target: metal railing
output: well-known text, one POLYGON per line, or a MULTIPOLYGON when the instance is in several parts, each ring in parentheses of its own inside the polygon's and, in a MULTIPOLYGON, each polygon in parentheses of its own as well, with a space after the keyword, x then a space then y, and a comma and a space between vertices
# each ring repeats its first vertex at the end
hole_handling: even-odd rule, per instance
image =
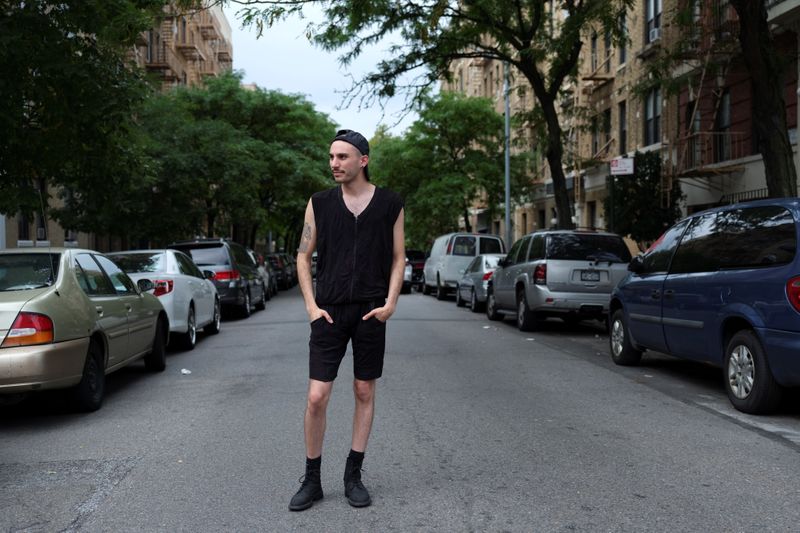
POLYGON ((701 169, 728 161, 739 159, 745 156, 745 132, 724 131, 726 132, 703 132, 693 133, 678 139, 678 165, 677 172, 682 173, 688 171, 701 169))

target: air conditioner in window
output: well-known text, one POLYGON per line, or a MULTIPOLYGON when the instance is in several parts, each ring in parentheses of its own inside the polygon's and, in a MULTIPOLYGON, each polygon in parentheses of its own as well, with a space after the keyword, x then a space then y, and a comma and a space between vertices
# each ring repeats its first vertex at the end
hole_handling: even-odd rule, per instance
POLYGON ((46 232, 45 228, 41 227, 37 227, 36 234, 37 241, 38 240, 42 240, 46 239, 46 232))
POLYGON ((649 30, 649 42, 653 42, 660 39, 660 28, 653 28, 649 30))

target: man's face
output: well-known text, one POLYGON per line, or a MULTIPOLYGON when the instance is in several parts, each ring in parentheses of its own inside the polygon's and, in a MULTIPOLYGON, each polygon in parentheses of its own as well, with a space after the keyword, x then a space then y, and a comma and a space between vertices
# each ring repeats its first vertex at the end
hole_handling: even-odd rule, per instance
POLYGON ((348 142, 342 141, 335 141, 331 144, 330 151, 330 166, 334 178, 337 183, 349 183, 358 178, 361 169, 367 165, 369 157, 365 155, 361 155, 357 148, 348 142))

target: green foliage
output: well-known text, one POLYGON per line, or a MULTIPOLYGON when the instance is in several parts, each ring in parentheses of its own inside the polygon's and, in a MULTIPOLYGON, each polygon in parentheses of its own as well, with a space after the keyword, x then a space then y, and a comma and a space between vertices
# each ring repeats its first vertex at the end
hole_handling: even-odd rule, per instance
POLYGON ((149 157, 157 163, 157 170, 149 188, 140 191, 142 211, 131 228, 145 238, 161 241, 201 234, 230 236, 251 245, 269 229, 282 235, 300 226, 309 196, 329 183, 326 156, 328 145, 334 133, 334 125, 301 96, 283 94, 275 91, 247 90, 240 87, 241 75, 230 74, 209 80, 205 86, 178 90, 151 98, 140 114, 141 130, 147 134, 146 150, 149 157))
MULTIPOLYGON (((374 183, 393 189, 405 198, 406 206, 406 234, 409 247, 425 248, 435 236, 458 228, 459 218, 465 215, 475 199, 485 195, 488 204, 492 210, 502 201, 504 188, 504 169, 502 145, 503 133, 503 117, 494 110, 491 100, 481 98, 471 98, 455 93, 444 92, 435 97, 425 97, 418 119, 401 138, 392 136, 381 129, 372 140, 370 168, 374 183)), ((515 190, 522 190, 524 167, 521 157, 515 157, 512 162, 515 173, 515 190)))
POLYGON ((641 153, 637 151, 634 156, 634 175, 609 177, 608 182, 608 193, 605 200, 605 208, 607 224, 610 230, 623 235, 627 235, 638 241, 652 241, 656 239, 681 216, 680 203, 682 199, 680 185, 677 180, 673 181, 671 190, 667 193, 669 198, 669 206, 664 208, 662 200, 664 193, 662 189, 661 162, 658 152, 641 153))
POLYGON ((125 51, 132 45, 136 34, 150 26, 154 16, 164 5, 164 0, 68 0, 57 2, 33 1, 3 3, 0 13, 0 169, 3 192, 0 202, 0 213, 35 212, 40 207, 39 190, 46 194, 49 186, 74 186, 85 180, 90 186, 75 190, 76 194, 91 190, 113 202, 123 175, 136 180, 129 169, 139 168, 136 148, 125 143, 131 123, 131 110, 147 95, 147 87, 138 72, 125 66, 125 51))
POLYGON ((566 79, 574 77, 583 42, 582 33, 591 26, 608 29, 615 43, 625 38, 618 23, 620 15, 633 4, 633 0, 558 0, 554 2, 498 2, 491 0, 448 2, 442 0, 384 1, 345 0, 334 2, 322 0, 251 0, 238 12, 244 24, 256 24, 260 31, 311 4, 318 4, 325 13, 326 22, 308 27, 308 35, 325 50, 342 50, 341 62, 348 65, 366 48, 386 40, 392 44, 388 58, 378 63, 373 71, 356 81, 347 95, 347 103, 355 99, 367 107, 377 99, 389 98, 400 92, 406 92, 416 102, 423 100, 429 88, 451 77, 450 66, 453 61, 462 58, 485 58, 507 62, 527 80, 542 110, 548 133, 540 142, 546 153, 554 183, 560 226, 570 228, 570 205, 562 164, 563 142, 559 114, 556 110, 556 99, 566 79))

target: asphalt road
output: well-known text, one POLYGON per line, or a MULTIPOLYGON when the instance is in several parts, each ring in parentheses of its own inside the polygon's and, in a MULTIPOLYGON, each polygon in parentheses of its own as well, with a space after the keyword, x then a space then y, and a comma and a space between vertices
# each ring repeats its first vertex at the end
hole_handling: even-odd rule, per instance
POLYGON ((330 405, 323 463, 324 499, 306 512, 290 513, 286 508, 304 468, 302 421, 307 381, 308 323, 298 289, 282 293, 248 320, 226 320, 219 335, 201 339, 193 352, 171 352, 165 373, 148 374, 140 362, 109 377, 105 405, 97 413, 82 415, 67 412, 59 394, 43 394, 16 407, 0 407, 0 531, 632 531, 798 531, 800 515, 800 402, 792 398, 779 416, 755 417, 738 413, 726 402, 719 370, 648 354, 639 368, 618 368, 609 361, 606 334, 592 322, 570 327, 555 320, 539 333, 519 333, 511 321, 500 323, 421 294, 404 295, 389 325, 384 376, 379 382, 376 419, 365 462, 364 480, 374 499, 371 508, 353 509, 344 498, 341 477, 350 442, 352 358, 345 357, 330 405))

